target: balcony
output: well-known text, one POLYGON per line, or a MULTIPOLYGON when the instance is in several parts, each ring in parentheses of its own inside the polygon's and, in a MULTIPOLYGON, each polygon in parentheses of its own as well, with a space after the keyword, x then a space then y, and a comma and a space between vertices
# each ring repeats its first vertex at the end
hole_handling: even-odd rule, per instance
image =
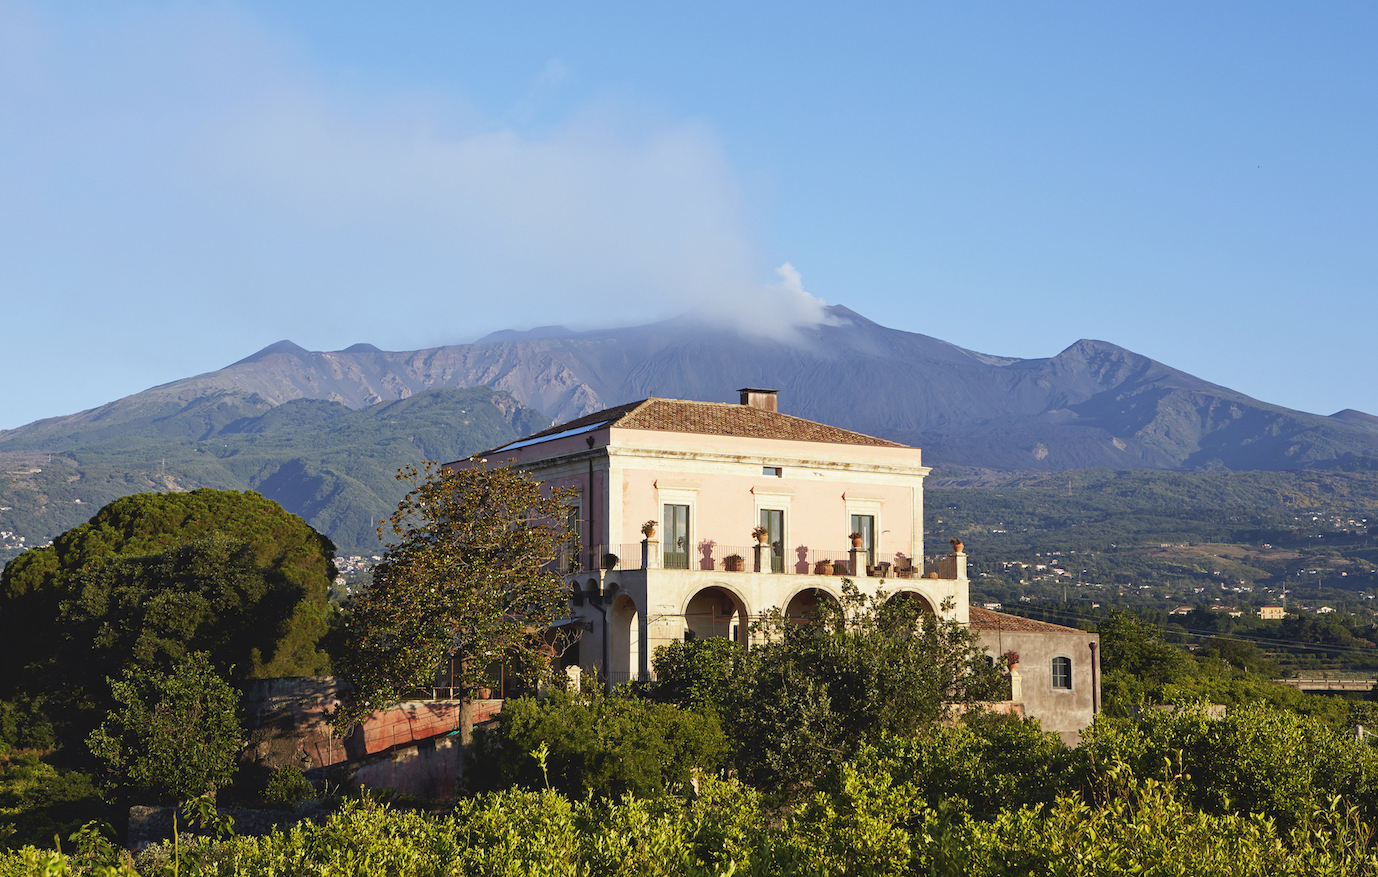
POLYGON ((952 579, 963 577, 965 564, 956 555, 912 557, 904 553, 867 552, 863 549, 839 548, 825 549, 802 545, 777 553, 767 545, 731 545, 708 540, 700 541, 692 551, 668 551, 655 539, 635 543, 593 546, 563 552, 552 565, 554 571, 568 575, 601 570, 625 570, 658 569, 732 573, 737 572, 791 575, 867 577, 893 579, 927 578, 952 579))

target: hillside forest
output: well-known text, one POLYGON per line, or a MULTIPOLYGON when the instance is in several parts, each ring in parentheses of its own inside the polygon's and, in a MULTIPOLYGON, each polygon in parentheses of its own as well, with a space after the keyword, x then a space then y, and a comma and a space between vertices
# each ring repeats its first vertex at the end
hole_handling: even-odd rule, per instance
POLYGON ((327 400, 297 399, 275 406, 250 393, 219 392, 184 405, 165 403, 113 425, 55 436, 9 437, 0 445, 0 563, 87 521, 100 508, 119 497, 142 492, 181 492, 200 488, 252 490, 270 498, 328 536, 346 554, 375 554, 381 546, 375 531, 378 521, 388 516, 406 492, 396 481, 397 468, 429 460, 452 461, 547 427, 550 418, 492 389, 441 388, 357 410, 327 400))

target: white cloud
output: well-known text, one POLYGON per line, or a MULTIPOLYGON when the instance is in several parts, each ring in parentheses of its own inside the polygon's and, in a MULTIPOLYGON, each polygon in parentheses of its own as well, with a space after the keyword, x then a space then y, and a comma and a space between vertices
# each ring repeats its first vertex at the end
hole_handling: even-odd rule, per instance
POLYGON ((558 323, 588 327, 636 323, 695 309, 735 315, 773 314, 771 321, 733 320, 749 331, 780 331, 824 319, 821 302, 804 292, 797 271, 784 265, 778 284, 760 282, 762 263, 730 163, 711 126, 697 120, 648 120, 637 108, 596 100, 554 124, 531 125, 550 93, 578 74, 557 58, 533 74, 527 95, 501 118, 484 117, 456 93, 365 90, 333 82, 304 63, 293 47, 249 18, 216 6, 141 7, 58 21, 46 6, 0 6, 3 21, 24 24, 8 65, 0 67, 0 109, 11 109, 12 133, 0 139, 0 186, 29 193, 31 215, 0 217, 0 228, 21 228, 30 239, 25 254, 42 296, 85 308, 95 294, 120 304, 102 330, 118 332, 127 313, 129 335, 175 336, 214 312, 217 335, 258 331, 319 347, 365 339, 391 348, 454 342, 497 328, 558 323), (81 253, 85 264, 48 272, 58 253, 81 253))

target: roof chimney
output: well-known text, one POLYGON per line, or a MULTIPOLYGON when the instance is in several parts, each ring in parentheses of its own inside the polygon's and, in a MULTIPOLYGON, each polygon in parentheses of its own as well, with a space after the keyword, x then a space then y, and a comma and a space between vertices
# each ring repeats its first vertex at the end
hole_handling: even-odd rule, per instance
POLYGON ((738 391, 740 395, 740 404, 772 412, 778 411, 777 402, 777 391, 773 389, 751 388, 743 388, 738 391))

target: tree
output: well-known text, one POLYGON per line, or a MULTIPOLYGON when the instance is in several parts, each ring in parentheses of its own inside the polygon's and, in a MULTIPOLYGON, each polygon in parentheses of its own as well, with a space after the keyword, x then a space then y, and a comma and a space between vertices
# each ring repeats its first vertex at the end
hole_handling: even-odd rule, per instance
POLYGON ((537 789, 546 783, 575 800, 590 796, 615 800, 628 793, 642 798, 687 793, 694 771, 712 773, 728 748, 717 717, 617 693, 605 695, 597 687, 589 692, 552 691, 544 699, 516 698, 506 700, 495 727, 477 732, 465 769, 465 784, 470 791, 488 791, 519 785, 537 789), (532 756, 539 751, 546 754, 542 763, 532 756))
POLYGON ((406 466, 397 477, 415 485, 379 530, 380 539, 388 529, 392 537, 383 560, 374 567, 371 586, 349 604, 336 666, 354 688, 336 715, 337 724, 348 728, 374 710, 396 704, 411 690, 431 687, 446 658, 455 657, 456 683, 470 691, 493 684, 486 673, 491 662, 505 659, 516 672, 533 679, 549 669, 543 634, 568 608, 560 577, 549 566, 567 537, 564 491, 545 491, 529 474, 504 466, 490 468, 483 464, 455 470, 428 463, 422 471, 406 466))
POLYGON ((120 680, 109 680, 118 707, 88 739, 90 749, 112 772, 121 786, 132 791, 182 800, 213 792, 232 780, 243 736, 237 713, 239 693, 217 675, 206 653, 196 652, 181 659, 170 674, 137 669, 127 669, 120 680))
POLYGON ((131 667, 167 672, 188 652, 207 651, 219 673, 233 680, 328 673, 329 657, 319 646, 334 611, 327 594, 334 572, 332 543, 300 519, 256 493, 204 489, 180 494, 142 494, 125 497, 103 507, 92 520, 59 536, 51 546, 30 550, 5 566, 0 588, 0 693, 17 701, 42 699, 61 741, 79 744, 110 707, 105 679, 131 667))
POLYGON ((740 655, 731 665, 728 680, 721 680, 727 663, 714 651, 681 653, 674 649, 656 652, 657 673, 664 665, 672 679, 672 688, 702 701, 704 690, 719 690, 723 723, 735 745, 736 764, 743 776, 760 788, 774 787, 789 795, 803 791, 827 770, 885 734, 911 736, 924 726, 949 715, 951 705, 992 699, 1003 678, 976 644, 976 635, 960 624, 926 612, 908 595, 867 597, 848 579, 844 579, 842 605, 821 600, 816 614, 804 624, 786 622, 777 612, 756 631, 765 641, 740 655))
POLYGON ((738 663, 744 656, 742 647, 731 640, 719 637, 709 637, 701 639, 676 641, 656 649, 653 660, 656 682, 654 698, 686 709, 721 714, 738 663))

